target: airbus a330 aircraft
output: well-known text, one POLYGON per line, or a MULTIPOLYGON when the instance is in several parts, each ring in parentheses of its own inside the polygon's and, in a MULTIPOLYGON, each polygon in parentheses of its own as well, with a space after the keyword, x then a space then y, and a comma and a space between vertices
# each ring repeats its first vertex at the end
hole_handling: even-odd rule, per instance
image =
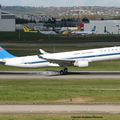
POLYGON ((83 50, 67 52, 55 53, 48 53, 40 49, 41 55, 26 56, 22 57, 17 57, 9 53, 1 47, 0 48, 0 63, 5 65, 8 66, 20 67, 31 68, 48 67, 63 67, 64 69, 60 71, 60 74, 64 74, 68 72, 67 66, 88 67, 86 66, 88 66, 90 62, 100 61, 111 60, 120 59, 120 47, 113 47, 101 48, 95 49, 83 50))

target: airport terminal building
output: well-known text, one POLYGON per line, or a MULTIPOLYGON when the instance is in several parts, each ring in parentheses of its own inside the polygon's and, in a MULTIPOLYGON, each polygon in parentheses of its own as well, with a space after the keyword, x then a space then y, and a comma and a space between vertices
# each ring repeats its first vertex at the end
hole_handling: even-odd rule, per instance
POLYGON ((14 32, 15 30, 15 15, 8 12, 4 11, 1 10, 1 4, 0 7, 0 32, 14 32))

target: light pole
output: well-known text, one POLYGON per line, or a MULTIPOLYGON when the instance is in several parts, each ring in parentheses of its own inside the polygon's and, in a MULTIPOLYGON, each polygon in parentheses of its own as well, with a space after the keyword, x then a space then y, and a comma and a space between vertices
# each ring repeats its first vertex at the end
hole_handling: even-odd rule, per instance
POLYGON ((120 25, 116 25, 116 26, 118 29, 118 33, 119 35, 120 25))
POLYGON ((20 29, 19 31, 19 42, 20 40, 20 29))

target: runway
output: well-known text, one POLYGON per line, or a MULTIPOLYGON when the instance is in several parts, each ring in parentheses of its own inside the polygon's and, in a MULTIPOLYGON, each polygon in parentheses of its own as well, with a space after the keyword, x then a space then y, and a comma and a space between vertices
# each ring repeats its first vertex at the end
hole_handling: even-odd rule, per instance
POLYGON ((60 75, 58 71, 0 71, 0 79, 51 79, 49 80, 54 79, 69 79, 67 80, 72 79, 116 79, 116 80, 120 79, 120 72, 118 71, 74 71, 74 72, 72 71, 70 72, 66 75, 60 75))
POLYGON ((63 114, 78 113, 102 113, 106 114, 104 113, 115 114, 120 114, 120 105, 0 105, 0 114, 19 114, 17 113, 22 114, 20 113, 27 114, 37 113, 40 114, 63 114))

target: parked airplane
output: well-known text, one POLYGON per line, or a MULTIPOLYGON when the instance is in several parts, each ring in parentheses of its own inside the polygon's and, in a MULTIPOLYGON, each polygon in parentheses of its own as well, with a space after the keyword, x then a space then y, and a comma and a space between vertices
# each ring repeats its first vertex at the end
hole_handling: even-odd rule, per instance
POLYGON ((39 32, 36 30, 32 30, 28 27, 24 25, 23 28, 24 33, 25 32, 30 32, 35 33, 39 32))
POLYGON ((58 34, 54 31, 50 30, 51 31, 38 31, 42 34, 47 35, 54 35, 58 34))
POLYGON ((17 57, 11 54, 5 50, 1 47, 0 48, 0 63, 6 65, 6 66, 23 67, 30 68, 47 67, 63 67, 64 69, 60 71, 60 74, 64 74, 68 72, 67 66, 87 67, 88 67, 89 63, 91 62, 100 61, 111 60, 120 59, 120 47, 113 47, 101 48, 95 49, 83 50, 67 52, 53 53, 48 53, 43 50, 40 49, 41 55, 26 56, 22 57, 17 57))
POLYGON ((95 34, 96 30, 96 26, 94 26, 91 31, 72 31, 71 34, 78 35, 86 35, 95 34))
POLYGON ((75 32, 78 31, 83 31, 84 29, 84 24, 82 23, 80 23, 80 25, 76 27, 65 27, 64 31, 62 31, 62 34, 66 36, 66 35, 70 35, 70 34, 75 32))

